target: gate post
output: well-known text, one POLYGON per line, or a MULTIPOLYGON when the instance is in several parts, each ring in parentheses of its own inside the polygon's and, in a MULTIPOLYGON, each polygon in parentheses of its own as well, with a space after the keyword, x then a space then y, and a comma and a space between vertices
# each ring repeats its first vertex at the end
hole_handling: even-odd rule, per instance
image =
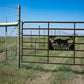
POLYGON ((18 42, 17 49, 18 47, 17 51, 18 63, 18 68, 20 68, 20 13, 21 11, 20 10, 21 6, 19 4, 18 9, 18 42))
MULTIPOLYGON (((5 26, 5 46, 6 58, 6 62, 8 58, 7 55, 7 26, 5 26)), ((6 24, 7 22, 7 16, 6 18, 6 24)))

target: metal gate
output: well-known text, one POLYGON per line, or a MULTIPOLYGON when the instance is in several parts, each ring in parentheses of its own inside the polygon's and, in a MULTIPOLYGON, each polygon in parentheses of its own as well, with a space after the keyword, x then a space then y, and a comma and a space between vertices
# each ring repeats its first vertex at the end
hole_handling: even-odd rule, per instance
POLYGON ((36 63, 53 64, 57 64, 74 65, 84 65, 84 53, 83 55, 84 49, 83 47, 84 43, 84 32, 83 34, 84 28, 84 22, 65 22, 49 21, 26 21, 22 22, 22 47, 21 62, 36 63), (61 62, 65 59, 71 59, 71 61, 67 62, 69 61, 61 62), (34 58, 37 58, 35 57, 39 57, 39 60, 34 60, 34 58), (81 63, 80 63, 76 60, 82 60, 81 63), (63 58, 59 61, 58 63, 58 58, 63 58), (70 51, 71 55, 69 53, 70 51), (56 57, 56 60, 53 60, 55 59, 56 57), (66 53, 67 51, 67 55, 66 53), (52 57, 53 59, 51 59, 52 57), (28 57, 30 58, 27 58, 28 57))

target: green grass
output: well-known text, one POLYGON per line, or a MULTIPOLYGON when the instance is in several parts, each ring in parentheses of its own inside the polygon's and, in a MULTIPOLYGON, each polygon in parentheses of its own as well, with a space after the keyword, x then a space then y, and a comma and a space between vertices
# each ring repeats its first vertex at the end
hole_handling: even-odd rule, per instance
POLYGON ((0 38, 0 43, 5 43, 5 40, 1 39, 0 38))
MULTIPOLYGON (((7 44, 8 50, 8 59, 4 61, 0 62, 0 84, 33 84, 31 83, 33 80, 37 80, 37 78, 39 78, 43 75, 48 74, 46 73, 51 73, 51 79, 50 83, 53 84, 72 84, 72 82, 77 76, 78 75, 72 72, 75 72, 75 66, 69 65, 56 65, 46 64, 30 63, 21 63, 21 69, 17 69, 17 49, 16 38, 10 38, 12 37, 8 38, 8 46, 7 44), (53 67, 53 71, 52 69, 53 67)), ((49 53, 52 57, 52 55, 55 56, 61 56, 59 55, 64 56, 73 56, 73 52, 71 51, 51 51, 50 49, 49 53)), ((48 61, 53 62, 69 63, 73 63, 73 59, 69 58, 55 58, 53 57, 48 59, 50 60, 48 61)), ((47 55, 47 51, 45 50, 24 50, 24 54, 31 54, 29 55, 33 54, 42 55, 47 55)), ((23 58, 24 60, 33 61, 38 61, 47 62, 47 57, 33 57, 29 56, 31 57, 24 56, 23 58)), ((46 45, 41 43, 40 46, 40 48, 45 48, 48 46, 46 45)), ((31 43, 27 44, 24 44, 24 47, 31 47, 31 43)), ((0 51, 0 52, 4 52, 5 50, 5 46, 1 46, 3 47, 1 48, 0 46, 0 50, 1 49, 4 49, 0 51)), ((79 38, 75 41, 78 42, 83 41, 82 38, 79 38)), ((25 42, 26 40, 28 41, 29 39, 29 41, 32 39, 28 38, 24 38, 25 42)), ((34 41, 38 41, 38 38, 33 38, 34 41)), ((44 38, 39 39, 42 41, 44 40, 44 38)), ((84 63, 84 61, 80 60, 81 63, 84 63)), ((82 67, 82 71, 84 71, 84 67, 82 67)), ((35 44, 32 44, 33 47, 35 47, 35 44)), ((38 44, 37 43, 36 48, 38 48, 38 44)), ((47 42, 47 38, 45 38, 45 42, 46 40, 47 42)), ((81 45, 77 46, 77 48, 81 47, 79 46, 81 45)), ((2 43, 5 45, 4 42, 2 43)), ((81 55, 83 55, 82 53, 81 55)))

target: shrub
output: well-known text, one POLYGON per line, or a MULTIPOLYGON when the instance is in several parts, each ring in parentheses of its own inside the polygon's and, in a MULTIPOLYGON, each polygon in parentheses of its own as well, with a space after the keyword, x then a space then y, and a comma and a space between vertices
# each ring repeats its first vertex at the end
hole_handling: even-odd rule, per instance
POLYGON ((5 50, 5 48, 4 47, 0 47, 0 53, 4 52, 5 50))
POLYGON ((0 39, 0 43, 5 43, 5 40, 0 39))

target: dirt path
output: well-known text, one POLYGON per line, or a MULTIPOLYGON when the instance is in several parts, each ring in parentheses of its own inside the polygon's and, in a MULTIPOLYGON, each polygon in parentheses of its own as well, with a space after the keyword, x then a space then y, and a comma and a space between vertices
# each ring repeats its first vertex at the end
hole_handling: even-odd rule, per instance
POLYGON ((5 52, 1 53, 0 54, 0 58, 5 55, 5 52))
POLYGON ((73 82, 73 84, 84 84, 84 79, 82 78, 83 76, 82 75, 78 75, 78 79, 77 77, 73 82))
POLYGON ((2 53, 0 53, 0 62, 4 61, 6 57, 5 54, 7 53, 4 52, 2 53))
POLYGON ((52 77, 51 73, 49 72, 44 74, 43 74, 39 77, 31 81, 30 84, 51 84, 50 81, 50 77, 52 77))
POLYGON ((73 84, 84 84, 84 75, 82 73, 82 67, 84 66, 76 66, 76 68, 79 73, 78 75, 77 73, 77 78, 74 79, 73 84))

